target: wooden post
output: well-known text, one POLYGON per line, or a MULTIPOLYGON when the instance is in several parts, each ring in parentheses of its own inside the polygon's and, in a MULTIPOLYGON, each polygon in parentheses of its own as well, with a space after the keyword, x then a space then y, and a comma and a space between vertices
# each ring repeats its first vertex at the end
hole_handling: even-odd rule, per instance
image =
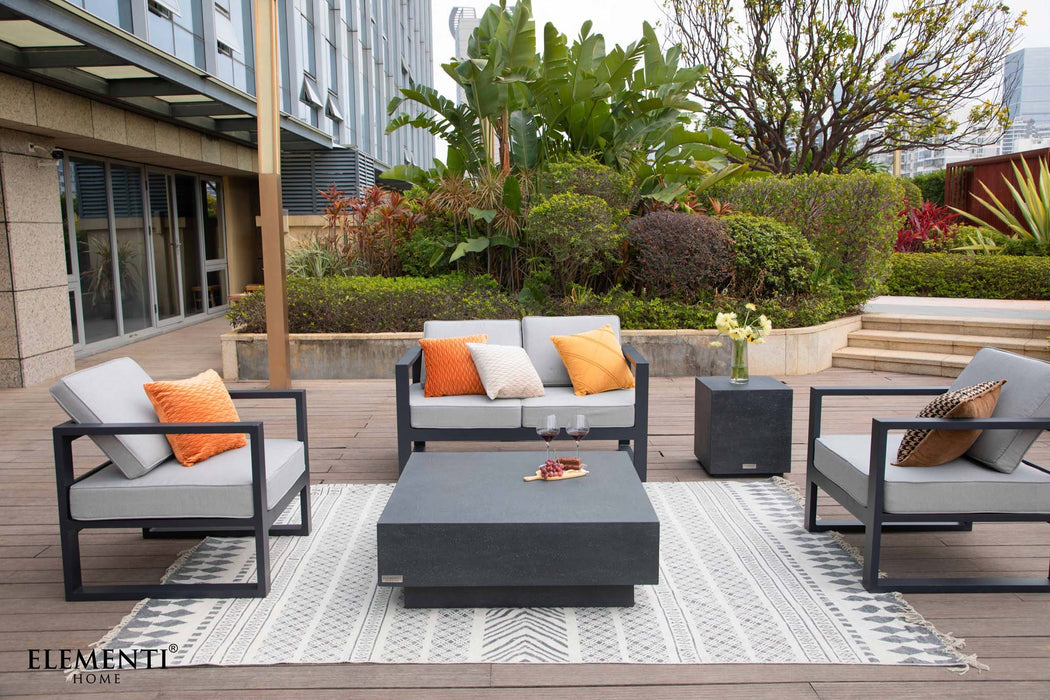
POLYGON ((280 114, 278 32, 278 11, 277 0, 255 0, 255 63, 257 115, 258 171, 263 259, 269 380, 270 388, 281 389, 290 388, 290 370, 287 304, 285 292, 285 256, 283 236, 283 211, 280 174, 280 114))

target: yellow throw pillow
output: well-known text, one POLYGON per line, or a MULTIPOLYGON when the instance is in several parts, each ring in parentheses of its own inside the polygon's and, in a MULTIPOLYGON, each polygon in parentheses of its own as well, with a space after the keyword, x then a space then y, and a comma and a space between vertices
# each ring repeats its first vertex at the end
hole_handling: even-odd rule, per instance
POLYGON ((623 355, 622 349, 610 325, 606 324, 602 328, 574 335, 558 336, 550 336, 552 341, 567 369, 576 395, 581 396, 619 389, 635 388, 635 380, 623 355))
MULTIPOLYGON (((240 421, 237 411, 223 381, 214 370, 209 369, 199 375, 185 380, 152 382, 144 385, 144 389, 162 423, 234 422, 240 421)), ((219 453, 247 445, 247 440, 244 433, 210 433, 206 434, 170 434, 166 436, 178 461, 185 466, 191 466, 219 453)))

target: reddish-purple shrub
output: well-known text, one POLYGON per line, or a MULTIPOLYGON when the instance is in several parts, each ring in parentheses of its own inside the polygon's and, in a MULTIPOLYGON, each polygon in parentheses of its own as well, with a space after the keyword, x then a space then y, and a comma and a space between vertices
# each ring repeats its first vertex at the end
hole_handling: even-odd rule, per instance
POLYGON ((961 223, 958 216, 945 206, 936 204, 930 201, 924 201, 920 207, 910 206, 900 212, 900 216, 904 217, 903 225, 898 231, 894 252, 933 252, 946 250, 952 241, 956 227, 961 223))
POLYGON ((629 243, 634 252, 635 276, 639 290, 649 295, 692 301, 705 292, 709 293, 725 289, 732 280, 732 252, 725 222, 710 216, 666 211, 655 211, 632 221, 628 227, 629 243))

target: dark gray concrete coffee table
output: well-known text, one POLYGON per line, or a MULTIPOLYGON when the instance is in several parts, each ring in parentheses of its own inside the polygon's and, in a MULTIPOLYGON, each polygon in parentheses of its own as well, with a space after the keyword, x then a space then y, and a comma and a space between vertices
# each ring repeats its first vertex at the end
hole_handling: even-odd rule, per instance
POLYGON ((608 451, 582 454, 591 474, 581 478, 555 482, 524 482, 521 477, 533 473, 544 458, 543 452, 413 453, 377 525, 378 570, 380 586, 404 586, 406 607, 633 606, 635 585, 658 583, 659 522, 627 453, 608 451))

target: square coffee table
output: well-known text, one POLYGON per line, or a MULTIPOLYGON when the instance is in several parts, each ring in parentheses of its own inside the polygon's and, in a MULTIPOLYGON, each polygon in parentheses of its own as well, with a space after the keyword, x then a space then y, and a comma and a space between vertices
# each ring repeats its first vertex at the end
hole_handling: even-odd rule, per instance
POLYGON ((543 452, 413 453, 377 524, 378 582, 380 586, 403 586, 405 607, 470 607, 629 606, 634 604, 634 586, 659 582, 659 521, 627 453, 610 451, 583 453, 589 476, 554 482, 524 482, 522 477, 534 473, 544 458, 543 452))

